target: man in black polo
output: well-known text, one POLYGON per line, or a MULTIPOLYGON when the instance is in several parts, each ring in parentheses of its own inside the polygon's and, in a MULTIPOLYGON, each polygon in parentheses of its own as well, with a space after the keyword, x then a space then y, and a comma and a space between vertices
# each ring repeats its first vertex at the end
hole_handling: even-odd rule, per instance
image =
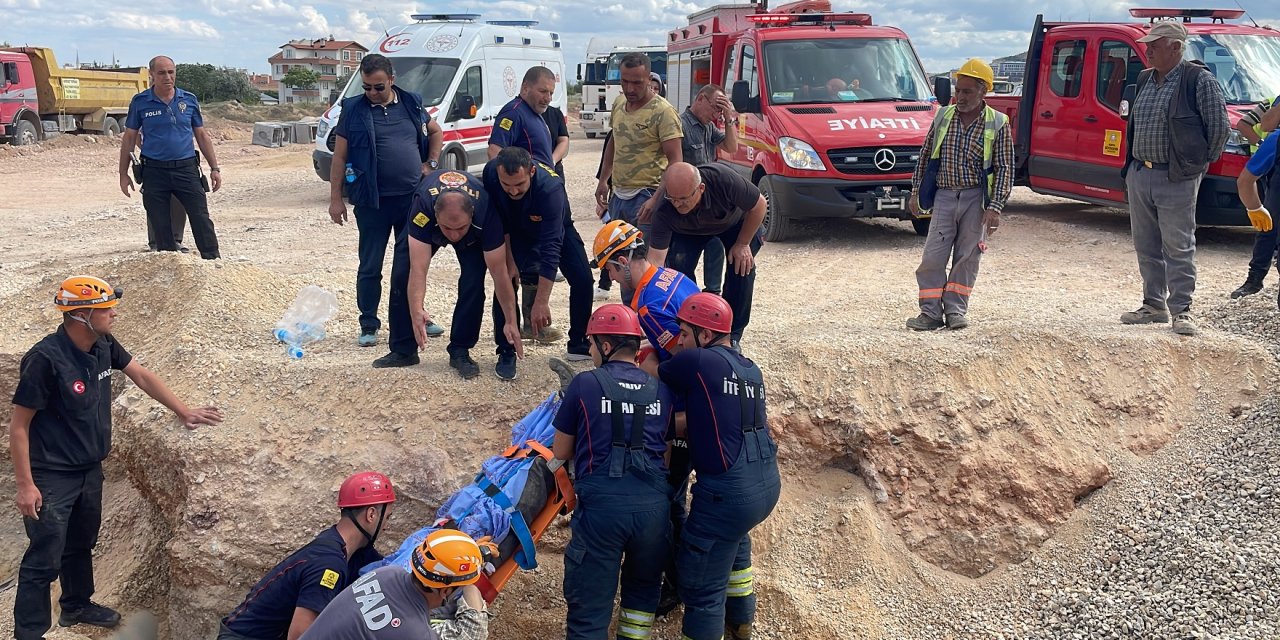
POLYGON ((188 428, 220 423, 223 415, 216 407, 189 408, 176 397, 158 376, 135 361, 111 334, 121 292, 95 276, 74 276, 62 282, 53 303, 64 314, 61 327, 31 348, 21 361, 18 384, 14 394, 10 432, 10 454, 14 467, 17 491, 16 501, 30 542, 20 565, 14 613, 14 637, 20 640, 41 640, 51 624, 50 584, 59 578, 61 589, 59 626, 86 624, 113 628, 121 619, 115 611, 92 602, 94 587, 92 555, 100 527, 103 475, 101 464, 111 448, 111 371, 123 371, 139 388, 174 412, 188 428))
POLYGON ((461 171, 443 170, 426 175, 415 191, 405 232, 398 237, 394 252, 389 307, 390 353, 374 362, 374 368, 408 366, 419 363, 417 350, 426 347, 426 326, 431 317, 424 307, 428 269, 437 250, 449 245, 454 246, 461 272, 458 282, 458 296, 450 329, 449 364, 465 379, 476 378, 481 370, 468 353, 478 342, 484 309, 486 267, 495 284, 495 298, 506 322, 495 322, 495 342, 498 346, 497 374, 504 379, 514 378, 517 357, 523 357, 523 348, 516 320, 515 295, 507 260, 507 250, 501 220, 494 210, 480 180, 461 171))
POLYGON ((663 176, 664 201, 655 211, 650 238, 649 261, 658 266, 667 265, 694 279, 694 270, 705 247, 715 237, 728 248, 727 255, 730 268, 726 271, 723 296, 733 310, 732 344, 736 348, 750 319, 755 273, 754 257, 762 245, 760 229, 766 213, 766 202, 756 187, 740 176, 724 163, 712 163, 696 167, 680 161, 668 167, 663 176))
POLYGON ((192 147, 193 136, 200 151, 208 161, 213 192, 219 190, 222 180, 211 138, 205 129, 196 95, 176 87, 176 66, 170 57, 158 56, 149 61, 151 88, 134 96, 130 104, 121 143, 119 162, 119 180, 122 193, 130 198, 133 185, 129 175, 131 156, 141 134, 142 194, 149 225, 154 232, 156 248, 161 251, 178 251, 171 215, 171 195, 181 202, 187 213, 193 235, 202 258, 213 259, 220 257, 215 229, 209 214, 203 175, 200 169, 200 157, 192 147))

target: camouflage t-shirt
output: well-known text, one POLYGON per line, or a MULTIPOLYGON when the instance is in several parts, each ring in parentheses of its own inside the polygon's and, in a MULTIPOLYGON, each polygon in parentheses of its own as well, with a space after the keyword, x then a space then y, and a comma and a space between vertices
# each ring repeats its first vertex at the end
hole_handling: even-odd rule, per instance
POLYGON ((654 96, 644 107, 632 112, 626 111, 626 96, 619 96, 613 106, 611 120, 614 157, 612 176, 613 185, 616 189, 629 190, 657 187, 668 162, 661 146, 664 141, 683 137, 679 116, 673 106, 660 96, 654 96))

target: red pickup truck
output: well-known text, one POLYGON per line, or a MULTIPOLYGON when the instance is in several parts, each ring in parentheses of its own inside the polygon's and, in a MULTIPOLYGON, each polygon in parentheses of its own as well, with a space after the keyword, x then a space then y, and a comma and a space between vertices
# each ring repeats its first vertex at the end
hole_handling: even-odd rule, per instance
MULTIPOLYGON (((1136 42, 1150 27, 1150 23, 1051 23, 1037 15, 1028 50, 1023 96, 988 96, 988 105, 1009 115, 1015 136, 1017 183, 1038 192, 1107 206, 1123 206, 1127 201, 1120 170, 1125 161, 1126 89, 1146 66, 1146 48, 1136 42)), ((1280 33, 1273 29, 1226 22, 1244 14, 1239 10, 1161 9, 1131 9, 1134 19, 1182 19, 1189 33, 1185 56, 1205 63, 1221 84, 1232 123, 1255 104, 1280 93, 1280 33)), ((1236 180, 1248 159, 1245 141, 1233 130, 1223 155, 1210 166, 1200 188, 1196 222, 1205 225, 1249 225, 1236 191, 1236 180)))

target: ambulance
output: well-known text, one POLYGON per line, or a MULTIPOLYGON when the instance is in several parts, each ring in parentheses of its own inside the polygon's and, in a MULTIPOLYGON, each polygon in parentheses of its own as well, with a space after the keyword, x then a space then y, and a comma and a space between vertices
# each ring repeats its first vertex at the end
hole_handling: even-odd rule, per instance
MULTIPOLYGON (((526 70, 537 65, 549 68, 556 76, 556 90, 551 104, 564 111, 567 105, 562 44, 557 33, 534 29, 537 21, 513 20, 482 21, 479 14, 418 14, 411 17, 417 22, 392 29, 371 51, 389 57, 394 65, 396 86, 422 95, 424 107, 443 129, 444 144, 440 159, 441 168, 466 170, 478 175, 487 161, 488 140, 498 111, 517 95, 526 70)), ((320 178, 328 182, 342 98, 363 94, 361 74, 355 73, 338 101, 321 115, 313 155, 313 167, 320 178)))

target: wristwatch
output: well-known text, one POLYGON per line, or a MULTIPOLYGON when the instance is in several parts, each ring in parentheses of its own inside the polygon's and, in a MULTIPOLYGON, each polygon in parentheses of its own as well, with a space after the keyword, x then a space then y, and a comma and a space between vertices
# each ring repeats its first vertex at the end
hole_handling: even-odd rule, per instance
POLYGON ((210 167, 209 171, 212 173, 220 173, 220 168, 218 167, 210 167))
POLYGON ((727 120, 726 119, 726 124, 730 124, 736 126, 738 125, 740 121, 740 117, 735 117, 735 118, 727 120))
POLYGON ((429 160, 428 162, 428 166, 433 170, 438 169, 439 164, 437 160, 429 160))

